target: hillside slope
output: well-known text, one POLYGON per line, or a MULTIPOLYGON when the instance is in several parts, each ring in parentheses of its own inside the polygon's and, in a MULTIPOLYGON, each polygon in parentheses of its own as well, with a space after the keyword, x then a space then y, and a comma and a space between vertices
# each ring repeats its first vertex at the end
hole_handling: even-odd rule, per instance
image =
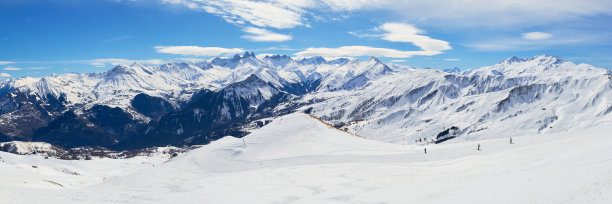
POLYGON ((263 125, 268 118, 301 111, 306 111, 339 128, 378 141, 401 144, 448 143, 507 137, 512 135, 554 133, 588 128, 612 121, 612 71, 583 64, 575 64, 554 56, 542 55, 527 59, 512 57, 494 65, 453 73, 430 69, 419 69, 398 65, 388 65, 373 57, 366 60, 340 58, 329 61, 315 57, 297 61, 287 56, 274 55, 258 58, 251 52, 228 59, 217 58, 196 63, 171 63, 159 66, 140 65, 118 66, 104 73, 86 74, 67 74, 36 78, 13 79, 0 85, 0 132, 3 136, 0 140, 41 141, 65 147, 96 146, 119 150, 171 145, 177 146, 206 144, 228 135, 240 137, 263 125))
MULTIPOLYGON (((242 139, 227 137, 161 164, 104 179, 100 184, 68 188, 42 182, 35 179, 51 179, 65 186, 74 181, 25 173, 20 178, 25 181, 4 178, 39 160, 32 156, 7 156, 4 152, 0 154, 7 161, 0 163, 3 170, 0 194, 6 202, 49 203, 95 203, 124 202, 135 203, 166 202, 191 203, 195 202, 232 203, 423 203, 604 203, 612 201, 612 137, 607 136, 612 124, 603 124, 585 131, 537 135, 516 135, 513 139, 514 144, 508 144, 508 138, 480 141, 481 151, 477 151, 475 142, 427 146, 427 154, 423 153, 423 147, 389 144, 366 140, 331 128, 304 114, 292 114, 275 119, 271 124, 255 131, 242 139), (25 192, 37 196, 23 196, 25 192), (20 157, 21 164, 14 163, 20 157)), ((100 161, 81 161, 79 166, 68 164, 75 172, 86 172, 83 168, 96 168, 100 161)), ((50 160, 37 163, 39 169, 45 169, 62 161, 50 160)))

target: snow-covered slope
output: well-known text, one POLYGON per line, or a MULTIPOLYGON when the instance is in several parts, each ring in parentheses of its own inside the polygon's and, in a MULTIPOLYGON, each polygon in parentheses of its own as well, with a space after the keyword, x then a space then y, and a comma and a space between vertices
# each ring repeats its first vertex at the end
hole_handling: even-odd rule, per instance
POLYGON ((237 55, 230 59, 217 58, 207 61, 194 63, 188 62, 174 62, 159 66, 152 66, 135 63, 128 66, 120 65, 103 73, 81 74, 70 73, 37 78, 27 77, 15 79, 11 79, 0 84, 0 89, 5 90, 15 89, 36 95, 42 98, 50 96, 58 97, 64 94, 69 106, 83 106, 90 107, 97 104, 123 108, 128 107, 132 98, 140 93, 163 98, 176 105, 189 100, 192 94, 201 89, 217 90, 235 82, 242 81, 253 75, 280 88, 289 83, 299 83, 324 78, 323 86, 327 89, 337 89, 355 77, 371 77, 391 71, 383 63, 374 58, 367 61, 349 60, 319 64, 307 64, 295 61, 289 57, 277 55, 258 59, 253 55, 246 52, 244 56, 237 55))
POLYGON ((223 146, 219 147, 208 147, 197 150, 191 154, 194 160, 203 155, 226 155, 217 159, 223 160, 234 159, 257 162, 263 160, 270 160, 321 155, 333 155, 356 154, 372 155, 379 154, 381 149, 386 149, 388 154, 392 149, 399 152, 403 149, 391 144, 373 141, 341 131, 331 126, 327 125, 315 118, 306 114, 299 113, 295 113, 278 118, 270 124, 241 139, 231 137, 223 139, 215 144, 223 146), (202 153, 207 151, 212 151, 215 153, 202 153))
POLYGON ((54 146, 50 144, 42 142, 29 142, 17 141, 14 141, 10 142, 6 142, 0 143, 0 147, 3 151, 18 154, 29 154, 35 152, 44 152, 48 155, 52 155, 58 153, 56 152, 61 151, 61 150, 54 146))
POLYGON ((612 201, 612 147, 612 138, 607 136, 611 122, 584 131, 537 135, 516 135, 510 145, 507 138, 480 141, 481 151, 476 150, 476 142, 427 146, 427 154, 423 154, 423 147, 382 143, 368 140, 334 129, 305 114, 298 113, 277 118, 270 124, 241 139, 227 137, 161 164, 156 159, 150 160, 143 157, 129 160, 100 160, 68 162, 31 156, 12 155, 1 152, 0 196, 7 202, 26 203, 165 203, 169 202, 180 203, 207 202, 218 203, 452 203, 605 203, 612 201))
MULTIPOLYGON (((416 69, 411 67, 384 63, 373 57, 367 60, 340 58, 328 61, 320 57, 307 58, 297 61, 287 56, 274 55, 258 58, 251 52, 228 59, 218 58, 196 63, 177 62, 159 66, 140 65, 118 66, 104 73, 55 75, 41 78, 24 78, 8 80, 0 91, 14 91, 0 96, 0 129, 6 136, 28 140, 39 128, 43 128, 69 109, 79 116, 96 105, 118 107, 132 116, 134 124, 162 119, 164 126, 160 128, 175 132, 178 138, 169 141, 191 141, 192 136, 205 137, 213 131, 208 125, 221 121, 230 123, 261 119, 262 115, 275 116, 313 107, 313 114, 333 124, 368 138, 395 143, 413 143, 419 139, 454 142, 499 137, 517 133, 539 133, 564 131, 574 128, 586 128, 612 119, 612 88, 611 71, 584 64, 576 64, 564 61, 557 57, 542 55, 527 59, 512 57, 492 66, 452 73, 431 69, 416 69), (140 112, 131 103, 137 94, 144 94, 143 99, 150 99, 163 104, 167 101, 171 106, 150 114, 140 112), (194 93, 208 93, 212 97, 200 102, 195 109, 189 109, 198 98, 194 93), (192 125, 194 135, 181 135, 186 125, 192 125), (21 128, 27 121, 37 121, 32 130, 21 128), (222 119, 202 117, 202 112, 222 119), (262 104, 267 107, 259 109, 262 104), (187 121, 183 124, 176 121, 187 121)), ((134 130, 129 137, 137 137, 147 134, 134 130)), ((169 135, 158 128, 160 138, 169 135)), ((195 139, 203 143, 213 140, 195 139)), ((222 124, 234 127, 239 124, 222 124)), ((210 136, 216 139, 224 135, 210 136)), ((151 104, 148 100, 140 104, 151 104)), ((152 127, 141 127, 148 131, 152 127)), ((217 133, 228 132, 220 129, 217 133)))
POLYGON ((452 141, 464 141, 500 137, 505 137, 509 135, 568 131, 572 129, 584 129, 605 122, 612 121, 612 82, 610 75, 611 71, 584 64, 577 65, 570 62, 564 62, 556 57, 542 55, 529 59, 511 58, 493 66, 470 70, 455 74, 446 73, 438 70, 418 69, 406 69, 381 76, 362 89, 327 92, 319 92, 304 96, 301 101, 322 101, 308 106, 313 108, 313 114, 367 138, 396 143, 413 144, 420 138, 440 141, 457 136, 452 141), (459 129, 448 134, 443 133, 454 126, 459 129))
POLYGON ((14 203, 21 203, 27 200, 31 200, 30 203, 41 203, 48 202, 43 194, 39 195, 35 192, 50 193, 59 189, 70 189, 104 182, 106 179, 121 175, 127 175, 152 166, 161 164, 168 159, 165 155, 148 157, 142 156, 126 159, 110 159, 78 160, 62 160, 31 155, 18 155, 4 152, 0 152, 0 170, 2 173, 2 184, 0 184, 0 191, 3 198, 1 202, 14 203), (11 196, 8 194, 18 192, 20 192, 11 196))

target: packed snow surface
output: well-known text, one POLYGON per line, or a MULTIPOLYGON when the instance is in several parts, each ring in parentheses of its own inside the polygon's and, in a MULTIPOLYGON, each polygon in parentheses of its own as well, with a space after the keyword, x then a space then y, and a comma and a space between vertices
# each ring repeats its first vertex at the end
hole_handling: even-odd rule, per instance
POLYGON ((481 151, 476 150, 478 142, 471 142, 431 145, 408 145, 392 144, 369 140, 335 129, 306 114, 296 113, 277 118, 270 124, 242 138, 227 137, 167 161, 157 157, 140 157, 119 160, 97 159, 86 161, 64 161, 28 155, 16 155, 0 152, 0 195, 3 203, 235 203, 608 203, 612 202, 612 139, 609 135, 612 124, 606 123, 585 130, 513 136, 511 145, 508 137, 480 141, 481 151))

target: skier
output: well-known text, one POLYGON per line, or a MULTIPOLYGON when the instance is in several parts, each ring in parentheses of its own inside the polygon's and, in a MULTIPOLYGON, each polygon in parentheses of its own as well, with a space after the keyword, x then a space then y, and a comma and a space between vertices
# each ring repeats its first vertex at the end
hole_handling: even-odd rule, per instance
POLYGON ((477 150, 480 151, 480 144, 478 142, 477 150))
POLYGON ((513 144, 512 137, 510 137, 509 142, 511 144, 513 144))
POLYGON ((427 151, 425 147, 424 149, 424 153, 427 154, 427 151))

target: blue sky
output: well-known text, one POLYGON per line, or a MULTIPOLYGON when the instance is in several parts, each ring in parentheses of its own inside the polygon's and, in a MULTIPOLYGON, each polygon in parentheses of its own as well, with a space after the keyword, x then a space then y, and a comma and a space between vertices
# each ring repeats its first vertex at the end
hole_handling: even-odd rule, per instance
POLYGON ((444 68, 455 67, 466 69, 494 64, 510 56, 529 57, 544 53, 558 56, 576 63, 586 63, 605 68, 612 69, 612 0, 509 0, 505 1, 467 0, 410 1, 402 0, 264 0, 254 1, 232 0, 1 0, 0 5, 0 77, 44 76, 55 73, 78 72, 102 72, 118 64, 130 64, 135 61, 150 64, 158 64, 178 60, 207 59, 218 56, 230 56, 238 52, 253 51, 257 54, 285 54, 297 58, 319 55, 330 57, 346 56, 364 58, 374 55, 383 61, 420 67, 444 68))

